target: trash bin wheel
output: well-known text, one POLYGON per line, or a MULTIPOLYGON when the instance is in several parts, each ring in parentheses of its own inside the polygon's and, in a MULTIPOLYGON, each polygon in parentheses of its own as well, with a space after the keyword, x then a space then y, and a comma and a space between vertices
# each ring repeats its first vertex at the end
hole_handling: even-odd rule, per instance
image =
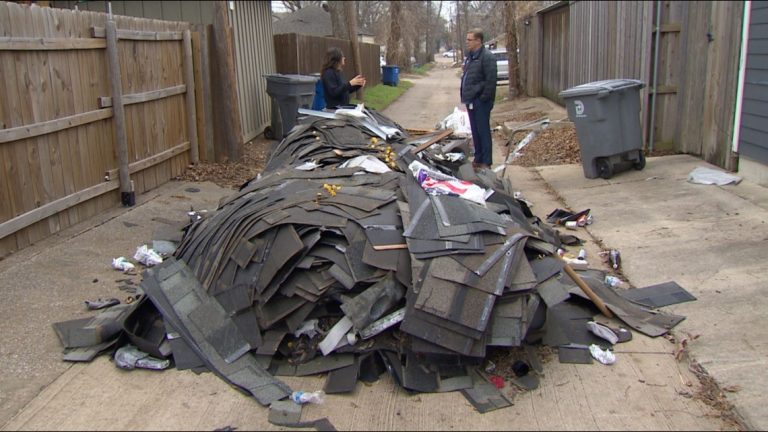
POLYGON ((264 137, 271 140, 276 138, 275 137, 274 132, 271 126, 267 126, 264 130, 264 137))
POLYGON ((646 160, 644 154, 642 150, 640 150, 638 160, 633 163, 633 168, 638 171, 643 169, 644 168, 646 164, 646 160))
POLYGON ((604 179, 608 179, 612 177, 614 173, 614 169, 608 158, 597 158, 596 161, 596 166, 599 176, 604 179))

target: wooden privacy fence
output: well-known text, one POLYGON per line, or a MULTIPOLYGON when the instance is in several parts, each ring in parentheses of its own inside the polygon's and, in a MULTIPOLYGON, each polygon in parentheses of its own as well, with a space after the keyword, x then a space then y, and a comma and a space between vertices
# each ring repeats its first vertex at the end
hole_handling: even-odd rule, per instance
POLYGON ((190 33, 190 24, 117 16, 110 22, 106 14, 31 6, 0 2, 0 257, 104 211, 158 186, 183 173, 189 163, 198 157, 198 127, 195 88, 202 85, 195 80, 193 63, 199 60, 199 47, 191 45, 197 35, 190 33))
POLYGON ((735 168, 730 152, 736 96, 743 2, 628 1, 620 2, 577 1, 557 4, 552 8, 528 18, 521 31, 520 43, 521 49, 520 61, 525 93, 531 96, 543 96, 562 104, 557 92, 587 82, 618 78, 640 79, 648 85, 640 92, 644 141, 655 149, 674 150, 698 155, 709 162, 728 169, 735 168))
MULTIPOLYGON (((347 40, 319 37, 291 33, 274 35, 276 67, 278 73, 289 74, 301 74, 308 75, 320 73, 326 51, 331 47, 338 47, 344 52, 348 59, 345 69, 345 77, 351 80, 357 73, 351 60, 351 42, 347 40)), ((360 49, 362 72, 370 86, 381 83, 380 46, 375 44, 359 43, 360 49)))

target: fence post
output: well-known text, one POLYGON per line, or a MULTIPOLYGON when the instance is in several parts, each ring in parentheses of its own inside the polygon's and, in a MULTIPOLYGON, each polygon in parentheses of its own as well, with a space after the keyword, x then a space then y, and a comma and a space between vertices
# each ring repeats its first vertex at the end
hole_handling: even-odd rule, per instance
POLYGON ((128 157, 125 116, 122 94, 122 88, 118 50, 118 41, 116 24, 114 20, 110 19, 106 23, 106 34, 107 50, 109 69, 109 76, 112 96, 113 122, 113 126, 115 142, 117 148, 119 183, 120 185, 121 201, 124 206, 133 206, 135 203, 135 193, 131 183, 130 177, 128 157))
POLYGON ((199 160, 199 154, 196 116, 195 95, 195 85, 193 67, 193 63, 191 39, 191 34, 189 29, 183 31, 183 63, 186 85, 186 96, 187 128, 190 144, 190 159, 193 164, 197 164, 199 160))

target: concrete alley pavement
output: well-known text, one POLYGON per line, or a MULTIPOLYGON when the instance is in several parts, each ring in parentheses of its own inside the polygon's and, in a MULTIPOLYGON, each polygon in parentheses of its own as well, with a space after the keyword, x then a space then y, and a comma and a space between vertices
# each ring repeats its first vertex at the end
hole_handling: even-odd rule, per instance
MULTIPOLYGON (((120 371, 105 355, 88 364, 67 364, 60 360, 61 348, 50 323, 89 315, 82 306, 83 299, 122 295, 114 281, 124 276, 110 268, 111 258, 131 255, 137 247, 151 240, 152 231, 166 219, 183 219, 190 207, 214 210, 220 198, 233 192, 208 183, 171 182, 142 198, 133 209, 119 209, 88 226, 79 226, 0 262, 0 313, 5 318, 0 324, 0 420, 3 430, 150 430, 202 430, 230 426, 242 430, 283 430, 267 422, 268 409, 233 389, 211 373, 197 375, 190 371, 120 371)), ((768 408, 759 405, 760 388, 765 387, 766 335, 758 329, 765 325, 765 304, 759 293, 768 270, 759 261, 766 248, 766 189, 743 182, 732 188, 686 184, 684 178, 693 166, 706 164, 690 156, 650 158, 644 171, 619 174, 611 181, 584 179, 580 166, 571 165, 530 169, 510 165, 503 173, 533 206, 534 213, 543 218, 556 207, 591 208, 596 223, 576 233, 585 240, 588 257, 596 257, 601 247, 590 236, 622 252, 625 273, 635 287, 673 279, 699 298, 695 301, 668 308, 689 318, 676 329, 702 335, 690 345, 693 354, 721 384, 739 384, 742 390, 727 394, 751 428, 767 429, 768 408)), ((695 397, 699 383, 685 362, 679 362, 671 355, 676 346, 663 338, 648 338, 634 331, 634 340, 617 346, 617 363, 613 366, 560 364, 555 358, 545 363, 539 389, 517 394, 513 406, 480 415, 459 392, 408 394, 387 375, 371 386, 359 384, 354 394, 328 395, 324 404, 304 406, 302 422, 327 417, 338 430, 728 430, 736 426, 695 397)), ((406 128, 431 129, 459 103, 457 69, 443 69, 414 80, 414 87, 383 112, 406 128)), ((324 377, 283 377, 291 388, 312 391, 322 388, 324 377)), ((495 146, 494 161, 505 160, 499 145, 495 146)), ((589 263, 598 268, 608 268, 596 258, 589 263)))

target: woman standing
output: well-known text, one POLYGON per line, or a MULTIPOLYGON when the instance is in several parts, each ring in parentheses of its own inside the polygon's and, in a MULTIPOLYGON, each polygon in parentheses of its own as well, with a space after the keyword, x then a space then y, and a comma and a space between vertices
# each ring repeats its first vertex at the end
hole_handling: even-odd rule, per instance
POLYGON ((334 110, 340 106, 349 105, 350 98, 349 94, 365 86, 366 82, 365 78, 361 75, 357 75, 351 81, 346 81, 342 71, 347 59, 339 48, 333 47, 326 52, 325 60, 322 69, 321 79, 322 79, 326 108, 334 110))

